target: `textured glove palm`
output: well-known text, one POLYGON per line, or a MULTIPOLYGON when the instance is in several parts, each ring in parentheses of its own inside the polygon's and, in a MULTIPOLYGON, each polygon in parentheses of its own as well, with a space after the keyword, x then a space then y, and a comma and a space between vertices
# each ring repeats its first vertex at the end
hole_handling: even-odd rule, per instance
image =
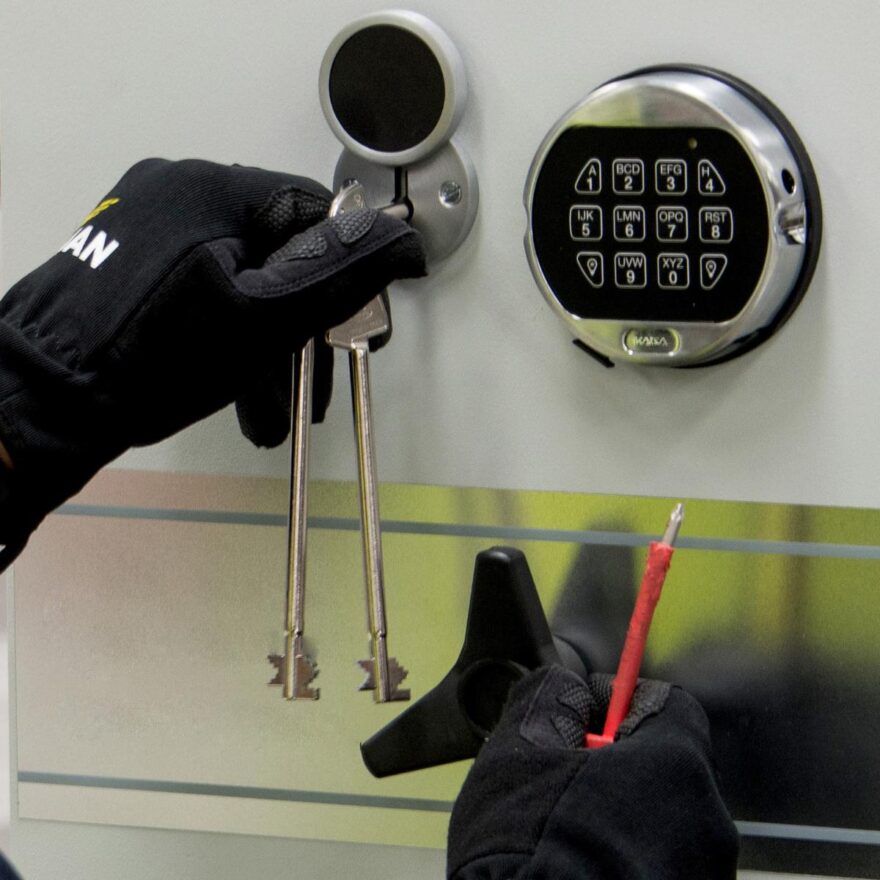
POLYGON ((686 692, 661 682, 640 682, 616 743, 597 750, 583 749, 584 731, 601 725, 610 699, 610 676, 592 675, 587 684, 570 672, 556 667, 535 671, 514 687, 500 722, 471 769, 453 811, 449 832, 448 877, 455 880, 734 880, 738 845, 737 833, 718 791, 711 759, 707 720, 701 708, 686 692))
MULTIPOLYGON (((283 413, 291 352, 350 316, 394 279, 425 274, 420 237, 406 224, 369 209, 326 220, 331 193, 313 181, 285 174, 194 160, 175 162, 150 158, 131 168, 55 256, 15 285, 0 303, 0 434, 14 465, 0 487, 0 542, 6 545, 0 564, 8 564, 46 513, 78 491, 98 469, 131 446, 154 443, 237 400, 244 434, 260 445, 274 445, 285 438, 287 421, 283 413)), ((329 358, 319 345, 316 410, 319 418, 329 398, 329 358)))

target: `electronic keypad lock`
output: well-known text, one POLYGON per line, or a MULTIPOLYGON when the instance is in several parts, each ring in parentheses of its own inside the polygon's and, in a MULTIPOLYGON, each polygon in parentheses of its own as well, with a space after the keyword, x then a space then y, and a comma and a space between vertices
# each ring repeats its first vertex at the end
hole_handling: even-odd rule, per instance
POLYGON ((662 66, 635 72, 598 87, 556 124, 540 147, 529 174, 525 196, 528 219, 526 249, 532 271, 544 296, 575 334, 580 344, 607 364, 620 361, 669 366, 695 366, 722 362, 752 349, 773 334, 797 307, 813 275, 821 237, 821 207, 817 182, 806 150, 789 122, 769 100, 748 85, 722 72, 689 66, 662 66))

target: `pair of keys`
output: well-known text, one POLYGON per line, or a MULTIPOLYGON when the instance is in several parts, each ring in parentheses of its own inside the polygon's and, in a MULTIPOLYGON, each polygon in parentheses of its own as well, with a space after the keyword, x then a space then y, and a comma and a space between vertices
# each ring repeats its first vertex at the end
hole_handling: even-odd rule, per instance
MULTIPOLYGON (((345 323, 328 331, 326 341, 332 346, 349 352, 353 413, 357 445, 362 544, 364 563, 370 658, 358 662, 367 676, 359 689, 373 691, 375 702, 408 700, 411 692, 400 687, 408 672, 388 653, 381 534, 368 365, 371 340, 376 340, 391 331, 387 295, 383 292, 345 323)), ((269 684, 281 684, 284 699, 318 699, 321 690, 310 686, 317 673, 317 665, 304 651, 304 629, 308 490, 308 467, 314 364, 314 341, 310 340, 296 358, 293 408, 291 418, 291 467, 284 642, 284 654, 268 656, 277 673, 269 684)), ((334 199, 329 213, 331 217, 366 206, 364 189, 357 181, 347 182, 334 199)), ((406 204, 393 204, 384 209, 407 220, 410 212, 406 204)))

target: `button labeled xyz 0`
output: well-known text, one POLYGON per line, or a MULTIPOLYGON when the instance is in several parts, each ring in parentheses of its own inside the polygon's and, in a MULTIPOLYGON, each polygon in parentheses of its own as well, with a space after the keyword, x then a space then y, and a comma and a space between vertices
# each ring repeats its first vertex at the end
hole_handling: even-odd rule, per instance
POLYGON ((665 289, 686 289, 689 284, 689 259, 687 254, 679 253, 662 253, 657 256, 658 282, 659 287, 665 289))

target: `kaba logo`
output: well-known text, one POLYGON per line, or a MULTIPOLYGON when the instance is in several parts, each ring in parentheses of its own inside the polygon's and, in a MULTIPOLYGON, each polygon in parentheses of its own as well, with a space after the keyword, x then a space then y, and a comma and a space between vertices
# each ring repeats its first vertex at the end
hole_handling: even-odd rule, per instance
POLYGON ((79 229, 69 241, 60 249, 59 253, 69 252, 83 262, 88 262, 91 268, 96 269, 118 248, 120 243, 116 240, 107 241, 107 234, 102 231, 96 231, 92 236, 93 228, 90 224, 79 229))
POLYGON ((640 346, 646 348, 666 348, 670 347, 670 341, 666 336, 648 335, 637 335, 635 338, 636 343, 640 346))

